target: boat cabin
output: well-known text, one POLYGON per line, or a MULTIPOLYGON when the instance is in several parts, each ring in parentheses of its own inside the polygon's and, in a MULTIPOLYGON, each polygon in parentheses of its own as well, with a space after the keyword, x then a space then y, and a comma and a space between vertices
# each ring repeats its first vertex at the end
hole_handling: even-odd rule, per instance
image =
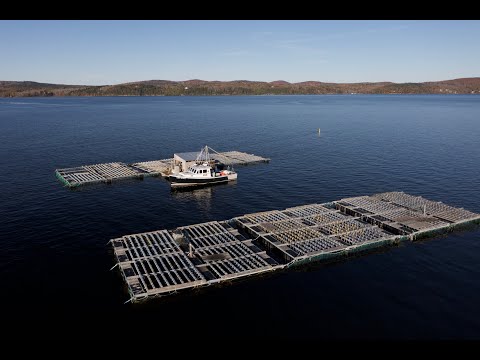
POLYGON ((204 164, 198 164, 188 167, 187 172, 191 173, 195 176, 202 176, 209 177, 213 176, 213 174, 214 170, 206 163, 202 163, 204 164))

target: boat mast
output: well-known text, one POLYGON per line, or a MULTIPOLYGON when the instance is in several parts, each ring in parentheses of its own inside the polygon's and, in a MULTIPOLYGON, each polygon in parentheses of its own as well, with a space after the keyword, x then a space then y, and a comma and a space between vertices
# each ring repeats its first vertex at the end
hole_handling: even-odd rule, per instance
POLYGON ((196 164, 205 162, 209 163, 210 161, 210 159, 207 145, 204 145, 206 146, 202 148, 199 154, 196 159, 196 164))

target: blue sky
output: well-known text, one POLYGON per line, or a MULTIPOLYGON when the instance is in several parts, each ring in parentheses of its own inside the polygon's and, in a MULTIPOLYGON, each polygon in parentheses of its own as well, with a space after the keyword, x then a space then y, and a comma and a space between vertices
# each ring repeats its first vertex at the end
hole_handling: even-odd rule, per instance
POLYGON ((228 81, 233 80, 284 81, 361 82, 391 81, 396 82, 421 82, 480 76, 480 21, 331 21, 325 20, 319 21, 241 21, 237 20, 221 21, 92 21, 4 21, 0 22, 0 80, 45 82, 71 84, 104 85, 135 81, 158 79, 179 81, 193 79, 228 81))

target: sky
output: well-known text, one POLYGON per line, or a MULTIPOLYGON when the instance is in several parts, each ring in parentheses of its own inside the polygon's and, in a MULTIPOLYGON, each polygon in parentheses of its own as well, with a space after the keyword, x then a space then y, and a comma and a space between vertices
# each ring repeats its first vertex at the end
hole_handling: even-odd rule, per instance
POLYGON ((417 20, 366 21, 362 20, 337 21, 331 20, 208 20, 151 20, 128 21, 100 20, 33 21, 1 20, 0 25, 0 81, 33 81, 58 84, 107 85, 146 80, 166 80, 181 81, 193 79, 227 81, 237 80, 268 81, 284 80, 290 82, 315 81, 340 83, 389 81, 396 82, 421 82, 480 76, 480 20, 451 21, 417 20))

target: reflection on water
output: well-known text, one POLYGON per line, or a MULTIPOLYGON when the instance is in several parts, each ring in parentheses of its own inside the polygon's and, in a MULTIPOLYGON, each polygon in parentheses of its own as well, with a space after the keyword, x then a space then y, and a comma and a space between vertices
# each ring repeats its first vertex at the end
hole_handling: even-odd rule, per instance
POLYGON ((195 187, 179 188, 175 189, 171 189, 171 195, 173 199, 179 200, 190 201, 194 201, 202 205, 205 211, 209 211, 211 207, 212 198, 215 191, 219 191, 223 188, 236 186, 236 181, 228 181, 230 182, 220 184, 199 186, 195 187))

